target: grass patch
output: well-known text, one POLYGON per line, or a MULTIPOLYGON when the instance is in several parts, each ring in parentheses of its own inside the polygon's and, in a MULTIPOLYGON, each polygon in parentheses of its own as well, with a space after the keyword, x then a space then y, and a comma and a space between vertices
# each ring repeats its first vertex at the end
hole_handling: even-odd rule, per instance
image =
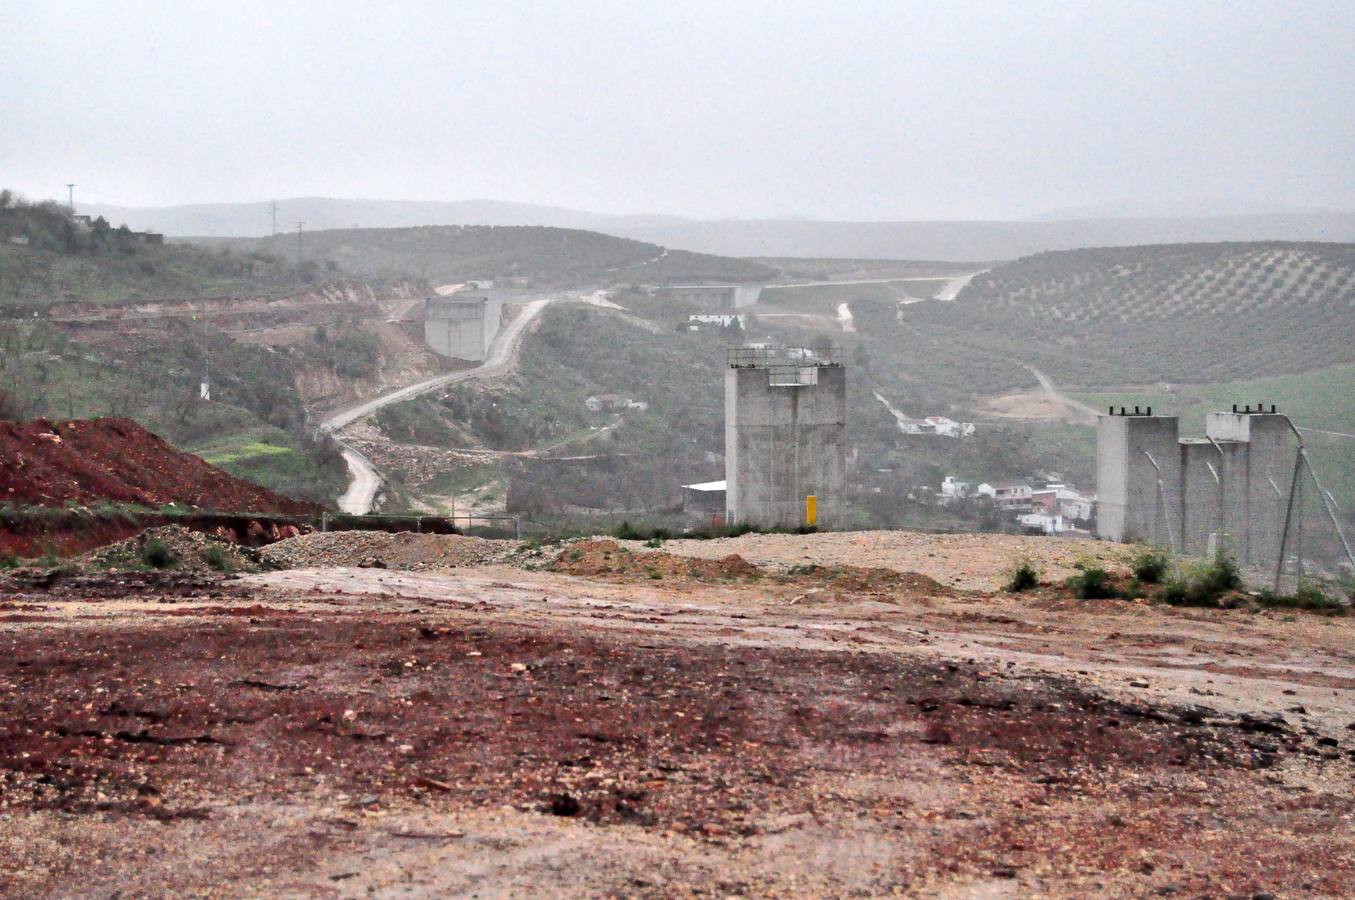
POLYGON ((244 444, 204 454, 202 458, 211 464, 220 466, 261 457, 291 454, 296 452, 293 448, 259 441, 251 441, 244 444))

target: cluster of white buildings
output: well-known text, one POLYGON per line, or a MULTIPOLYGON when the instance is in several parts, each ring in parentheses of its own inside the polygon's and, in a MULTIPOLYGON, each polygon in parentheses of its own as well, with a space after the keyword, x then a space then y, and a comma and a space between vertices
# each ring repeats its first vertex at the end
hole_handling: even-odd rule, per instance
POLYGON ((904 416, 897 416, 898 426, 901 432, 907 434, 931 434, 953 438, 966 437, 975 434, 975 424, 967 422, 958 422, 944 416, 929 416, 921 419, 917 419, 904 416))
POLYGON ((649 409, 647 401, 631 399, 614 393, 605 393, 598 395, 593 395, 586 398, 584 405, 588 411, 593 412, 628 410, 636 410, 641 411, 649 409))
POLYGON ((938 505, 946 506, 968 499, 987 498, 995 510, 1008 514, 1024 528, 1050 534, 1088 531, 1095 514, 1096 495, 1087 495, 1061 482, 1051 481, 1038 488, 1023 480, 974 485, 946 476, 935 499, 938 505))

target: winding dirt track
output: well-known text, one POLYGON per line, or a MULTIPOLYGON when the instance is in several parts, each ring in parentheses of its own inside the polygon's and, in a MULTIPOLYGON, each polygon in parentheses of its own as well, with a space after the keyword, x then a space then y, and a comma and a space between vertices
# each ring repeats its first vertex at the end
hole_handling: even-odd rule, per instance
POLYGON ((380 478, 370 460, 338 435, 345 427, 373 414, 385 406, 406 401, 456 383, 499 376, 510 370, 516 357, 516 351, 524 330, 546 306, 559 298, 545 298, 525 303, 519 314, 495 337, 486 360, 477 367, 434 377, 393 391, 335 414, 321 423, 319 430, 336 435, 352 480, 348 488, 338 500, 339 508, 345 513, 363 515, 369 512, 380 485, 380 478))

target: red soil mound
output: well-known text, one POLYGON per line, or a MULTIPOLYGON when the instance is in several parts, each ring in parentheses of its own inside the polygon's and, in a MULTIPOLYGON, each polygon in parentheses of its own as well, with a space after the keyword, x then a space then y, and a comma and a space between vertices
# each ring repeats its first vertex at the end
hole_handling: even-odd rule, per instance
POLYGON ((71 501, 81 504, 105 502, 134 503, 154 507, 171 503, 216 510, 302 514, 320 512, 318 505, 296 501, 226 473, 194 455, 181 451, 126 417, 52 423, 41 419, 23 423, 0 421, 0 502, 59 507, 71 501))

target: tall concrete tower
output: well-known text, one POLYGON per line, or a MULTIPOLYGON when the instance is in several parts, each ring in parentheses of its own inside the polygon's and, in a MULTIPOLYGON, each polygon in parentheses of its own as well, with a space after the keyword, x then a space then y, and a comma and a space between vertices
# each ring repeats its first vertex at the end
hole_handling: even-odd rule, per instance
POLYGON ((1097 449, 1097 533, 1108 540, 1141 540, 1176 550, 1180 549, 1175 537, 1180 533, 1179 513, 1180 451, 1178 446, 1179 422, 1178 417, 1141 414, 1137 410, 1099 417, 1097 449))
POLYGON ((846 378, 840 349, 827 351, 798 348, 729 348, 725 376, 727 521, 770 527, 797 527, 808 523, 811 507, 821 528, 838 528, 844 523, 846 378))

